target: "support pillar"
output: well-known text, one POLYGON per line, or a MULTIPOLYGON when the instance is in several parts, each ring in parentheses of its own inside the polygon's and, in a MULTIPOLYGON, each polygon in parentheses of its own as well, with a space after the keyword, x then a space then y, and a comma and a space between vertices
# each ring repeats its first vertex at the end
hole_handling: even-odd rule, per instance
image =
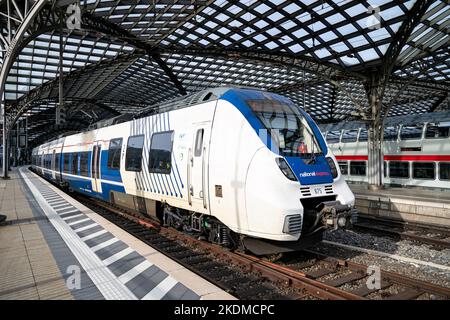
POLYGON ((9 179, 8 172, 8 161, 9 157, 8 146, 8 136, 7 123, 6 110, 6 106, 4 102, 4 96, 3 92, 0 96, 1 115, 2 119, 2 143, 3 147, 2 162, 3 175, 3 179, 9 179))
POLYGON ((384 129, 382 123, 382 101, 386 84, 385 80, 376 73, 371 76, 369 81, 366 86, 366 90, 369 104, 369 115, 368 142, 368 187, 372 190, 378 190, 383 188, 384 157, 383 150, 383 135, 384 129))
POLYGON ((368 177, 369 189, 373 190, 377 190, 383 188, 383 152, 381 136, 382 130, 378 123, 375 121, 371 121, 369 128, 368 158, 368 177))
POLYGON ((19 165, 20 149, 19 142, 19 138, 20 124, 18 120, 16 123, 15 140, 15 144, 14 149, 15 147, 14 154, 14 167, 16 167, 19 165))
POLYGON ((59 78, 59 99, 58 104, 56 107, 56 116, 55 114, 56 121, 56 125, 64 124, 65 120, 65 116, 64 99, 63 84, 64 86, 63 77, 63 41, 62 30, 61 30, 59 42, 59 66, 58 70, 60 71, 58 72, 59 78))

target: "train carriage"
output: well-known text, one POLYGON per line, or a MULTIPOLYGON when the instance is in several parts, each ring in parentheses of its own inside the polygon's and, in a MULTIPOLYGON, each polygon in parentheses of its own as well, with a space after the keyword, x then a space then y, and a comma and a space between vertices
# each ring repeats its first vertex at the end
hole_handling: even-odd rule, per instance
MULTIPOLYGON (((383 150, 384 156, 383 171, 383 177, 385 185, 413 187, 450 189, 450 112, 436 112, 422 115, 414 115, 388 118, 385 124, 383 139, 383 150)), ((321 129, 339 164, 342 173, 348 182, 361 183, 367 183, 367 131, 366 124, 361 122, 345 122, 347 123, 323 125, 321 129)))
POLYGON ((340 173, 336 161, 317 126, 308 115, 286 98, 275 94, 251 89, 217 88, 204 91, 188 97, 157 106, 158 112, 120 123, 110 121, 91 130, 59 139, 40 146, 33 150, 33 167, 48 178, 57 181, 70 189, 148 214, 164 223, 182 230, 207 236, 211 241, 230 246, 241 245, 257 253, 294 250, 308 243, 320 240, 323 229, 349 227, 355 198, 340 173), (59 168, 55 163, 59 157, 59 168))

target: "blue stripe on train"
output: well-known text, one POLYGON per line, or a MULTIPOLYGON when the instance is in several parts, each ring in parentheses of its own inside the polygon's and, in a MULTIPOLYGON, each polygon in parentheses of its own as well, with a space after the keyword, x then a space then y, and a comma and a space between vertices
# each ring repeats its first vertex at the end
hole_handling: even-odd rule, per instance
POLYGON ((106 201, 110 201, 110 192, 115 191, 125 193, 125 189, 122 185, 117 185, 106 182, 101 182, 102 193, 96 192, 92 189, 92 183, 90 178, 86 178, 69 176, 65 176, 64 179, 69 185, 73 190, 87 195, 96 197, 106 201))

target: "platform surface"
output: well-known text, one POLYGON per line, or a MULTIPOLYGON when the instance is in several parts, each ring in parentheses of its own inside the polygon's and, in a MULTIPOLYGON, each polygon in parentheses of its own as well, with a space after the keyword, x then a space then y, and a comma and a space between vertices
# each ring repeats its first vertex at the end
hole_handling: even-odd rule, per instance
POLYGON ((0 299, 190 299, 234 299, 231 295, 170 259, 81 204, 26 168, 23 167, 10 173, 11 180, 0 180, 0 213, 7 215, 7 224, 0 227, 0 299))

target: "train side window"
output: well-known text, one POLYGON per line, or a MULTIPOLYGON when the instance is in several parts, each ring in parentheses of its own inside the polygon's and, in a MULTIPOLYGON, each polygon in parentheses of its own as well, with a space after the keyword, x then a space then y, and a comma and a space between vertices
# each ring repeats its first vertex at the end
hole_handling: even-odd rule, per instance
POLYGON ((340 169, 342 175, 348 175, 348 162, 346 161, 338 161, 338 162, 340 169))
POLYGON ((75 175, 77 175, 78 171, 78 153, 72 153, 72 162, 71 173, 75 175))
POLYGON ((383 171, 384 177, 387 177, 387 165, 388 165, 386 161, 384 161, 383 164, 383 169, 384 173, 383 171))
POLYGON ((110 169, 120 169, 120 161, 122 145, 122 138, 115 138, 117 139, 112 139, 110 142, 108 153, 108 160, 107 167, 110 169))
POLYGON ((144 135, 139 135, 135 136, 130 136, 128 139, 127 147, 126 151, 125 168, 128 171, 141 171, 142 165, 142 152, 144 140, 144 135))
POLYGON ((350 175, 357 176, 365 176, 366 174, 366 162, 364 161, 351 161, 350 164, 350 175))
POLYGON ((388 127, 384 128, 384 133, 383 140, 386 141, 396 141, 398 136, 398 127, 388 127))
POLYGON ((429 139, 436 138, 448 138, 450 135, 449 136, 450 130, 450 122, 442 122, 436 124, 432 123, 428 123, 426 128, 425 137, 425 138, 429 139))
POLYGON ((64 153, 63 156, 63 172, 66 173, 70 173, 69 169, 69 165, 70 161, 69 156, 71 154, 67 153, 64 153))
POLYGON ((409 162, 394 161, 390 161, 389 164, 389 177, 394 178, 409 178, 409 162))
POLYGON ((171 170, 171 159, 173 143, 173 131, 169 131, 163 132, 156 133, 152 135, 149 154, 149 172, 152 173, 170 174, 171 170))
POLYGON ((80 175, 83 176, 88 176, 88 165, 89 153, 87 152, 81 152, 80 155, 80 175))
POLYGON ((326 137, 327 144, 328 143, 339 143, 341 131, 339 130, 336 130, 332 131, 328 131, 326 137))
POLYGON ((433 162, 413 162, 413 178, 416 179, 429 179, 434 180, 435 178, 435 163, 433 162))
POLYGON ((346 143, 352 142, 356 142, 357 140, 358 131, 357 129, 353 129, 351 130, 344 130, 341 140, 341 142, 348 142, 346 143))
POLYGON ((401 132, 400 135, 401 140, 408 140, 421 139, 422 137, 422 135, 423 125, 419 124, 421 125, 402 126, 401 132))
POLYGON ((360 132, 358 140, 360 142, 367 142, 368 140, 368 133, 367 129, 361 129, 360 132))
POLYGON ((442 180, 450 180, 450 162, 441 162, 439 165, 439 179, 442 180))
POLYGON ((198 129, 196 135, 195 148, 194 152, 194 156, 197 157, 201 156, 202 151, 203 141, 204 129, 198 129))

